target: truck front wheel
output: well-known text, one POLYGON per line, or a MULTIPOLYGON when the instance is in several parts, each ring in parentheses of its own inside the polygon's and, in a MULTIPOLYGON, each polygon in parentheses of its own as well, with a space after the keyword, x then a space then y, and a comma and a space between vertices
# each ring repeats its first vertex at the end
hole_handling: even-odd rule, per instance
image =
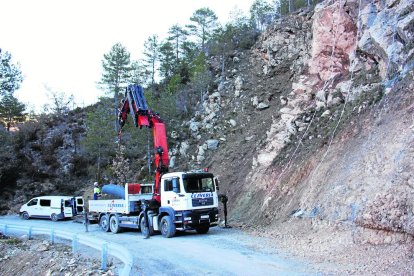
POLYGON ((161 222, 160 229, 161 227, 161 232, 164 237, 169 238, 173 237, 175 235, 176 229, 171 217, 167 215, 167 216, 162 217, 161 222))
POLYGON ((99 223, 101 228, 104 232, 108 232, 110 231, 108 217, 107 215, 102 215, 104 216, 101 216, 99 223))
POLYGON ((120 232, 119 220, 117 216, 113 215, 110 219, 110 223, 109 224, 111 232, 115 234, 120 232))
POLYGON ((200 234, 206 234, 209 230, 209 225, 203 225, 195 227, 197 233, 200 234))

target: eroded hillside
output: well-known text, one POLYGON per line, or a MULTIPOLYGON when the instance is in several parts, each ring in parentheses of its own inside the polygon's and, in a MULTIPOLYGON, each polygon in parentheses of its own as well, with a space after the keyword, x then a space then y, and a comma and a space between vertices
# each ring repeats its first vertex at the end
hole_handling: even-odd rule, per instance
POLYGON ((380 244, 411 240, 413 210, 413 114, 414 14, 412 1, 361 2, 357 1, 322 2, 314 11, 302 11, 276 22, 261 35, 258 41, 250 51, 237 51, 228 59, 225 80, 221 82, 220 63, 211 58, 211 67, 215 73, 217 86, 199 106, 199 112, 192 120, 182 125, 190 131, 190 138, 180 142, 172 152, 177 155, 179 167, 190 162, 193 167, 210 167, 220 178, 222 191, 230 197, 231 219, 240 223, 271 231, 287 220, 296 219, 316 219, 332 223, 341 222, 359 226, 364 241, 380 244))

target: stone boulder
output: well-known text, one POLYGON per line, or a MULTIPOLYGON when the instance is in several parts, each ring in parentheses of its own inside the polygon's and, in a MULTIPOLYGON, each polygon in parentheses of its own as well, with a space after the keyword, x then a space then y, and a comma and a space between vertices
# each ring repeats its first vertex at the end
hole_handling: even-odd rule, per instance
POLYGON ((216 150, 218 148, 219 144, 219 140, 214 139, 210 139, 206 141, 207 147, 207 149, 212 150, 216 150))

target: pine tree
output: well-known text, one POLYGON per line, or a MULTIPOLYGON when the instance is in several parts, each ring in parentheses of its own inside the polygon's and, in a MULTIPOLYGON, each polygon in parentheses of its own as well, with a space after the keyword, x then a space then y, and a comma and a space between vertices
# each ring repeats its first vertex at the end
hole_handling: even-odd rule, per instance
POLYGON ((170 28, 168 33, 169 35, 168 40, 171 42, 173 49, 175 53, 175 68, 179 67, 180 60, 183 50, 183 45, 187 39, 188 33, 185 29, 180 26, 176 24, 170 28))
POLYGON ((108 163, 108 159, 111 155, 113 156, 116 146, 115 141, 116 133, 111 126, 110 122, 113 118, 113 113, 107 107, 108 103, 103 99, 97 104, 96 110, 92 111, 87 114, 87 119, 85 123, 86 127, 86 137, 81 141, 88 155, 96 160, 96 178, 100 179, 102 175, 102 168, 108 163))
POLYGON ((10 53, 4 52, 0 48, 0 96, 3 96, 7 94, 12 94, 19 88, 21 83, 23 80, 22 72, 21 72, 19 64, 12 64, 12 57, 10 53))
POLYGON ((132 69, 131 72, 131 83, 135 83, 137 84, 144 85, 146 84, 148 80, 148 76, 146 73, 144 65, 139 61, 133 61, 131 64, 132 69))
POLYGON ((217 27, 217 17, 215 13, 211 9, 207 8, 202 8, 195 11, 191 17, 190 20, 196 24, 186 25, 189 29, 191 34, 195 36, 200 39, 201 45, 201 50, 206 51, 206 46, 205 48, 206 43, 211 37, 213 35, 214 31, 217 27))
POLYGON ((145 57, 144 62, 147 68, 150 68, 149 73, 151 82, 151 86, 153 87, 155 83, 155 75, 159 58, 159 44, 158 37, 157 35, 153 35, 148 38, 144 44, 144 55, 145 57))
POLYGON ((108 94, 113 94, 114 105, 115 115, 115 130, 118 130, 118 126, 116 121, 117 115, 117 110, 119 102, 119 94, 121 90, 126 87, 130 80, 131 76, 132 66, 131 68, 130 54, 125 47, 120 44, 121 43, 117 43, 111 48, 110 53, 104 54, 104 59, 102 60, 103 72, 100 83, 104 89, 106 89, 108 94))
POLYGON ((4 95, 1 100, 0 103, 0 117, 2 117, 6 120, 7 126, 7 128, 8 132, 12 123, 16 118, 16 117, 23 116, 24 114, 25 109, 25 105, 24 104, 19 102, 11 93, 7 93, 9 94, 4 95))
POLYGON ((175 60, 174 49, 172 45, 169 41, 166 41, 161 44, 159 48, 159 52, 160 66, 159 70, 163 78, 168 81, 173 75, 175 72, 176 65, 175 64, 175 60))
POLYGON ((258 31, 262 31, 267 27, 265 26, 269 25, 275 15, 274 7, 265 0, 255 0, 252 5, 250 9, 251 18, 255 25, 258 31))

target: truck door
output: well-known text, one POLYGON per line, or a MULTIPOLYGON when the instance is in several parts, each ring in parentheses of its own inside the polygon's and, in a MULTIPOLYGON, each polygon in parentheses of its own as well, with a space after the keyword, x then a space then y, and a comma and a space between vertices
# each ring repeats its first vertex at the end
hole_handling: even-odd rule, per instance
POLYGON ((169 206, 176 210, 179 205, 180 205, 179 195, 180 191, 180 185, 179 178, 177 177, 172 177, 174 178, 169 178, 163 179, 162 184, 162 188, 161 205, 164 206, 169 206))

